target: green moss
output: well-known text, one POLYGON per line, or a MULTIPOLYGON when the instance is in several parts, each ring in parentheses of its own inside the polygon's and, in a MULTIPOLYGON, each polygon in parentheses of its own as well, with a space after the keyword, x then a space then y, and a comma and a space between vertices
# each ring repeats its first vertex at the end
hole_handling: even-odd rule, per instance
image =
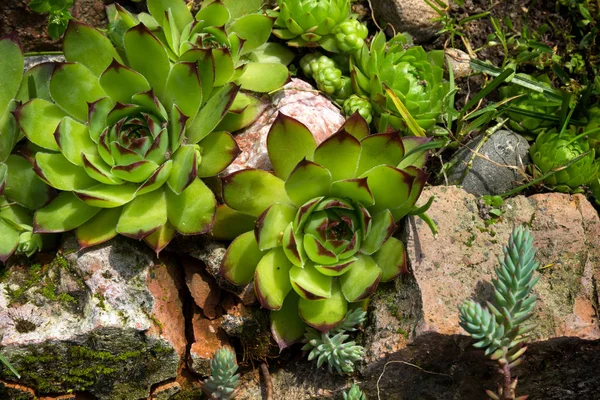
POLYGON ((93 296, 97 299, 98 299, 98 302, 97 306, 103 310, 107 311, 106 310, 105 297, 102 293, 97 293, 93 296))
POLYGON ((20 282, 19 287, 13 290, 7 286, 5 289, 5 291, 10 301, 9 305, 14 303, 21 302, 26 302, 24 298, 24 294, 30 289, 38 284, 42 279, 42 268, 40 264, 33 264, 28 268, 23 282, 20 282))

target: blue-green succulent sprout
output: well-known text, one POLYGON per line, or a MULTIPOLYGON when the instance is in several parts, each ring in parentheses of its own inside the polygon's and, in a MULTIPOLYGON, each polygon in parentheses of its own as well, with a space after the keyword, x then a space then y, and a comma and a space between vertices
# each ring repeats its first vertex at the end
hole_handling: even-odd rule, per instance
POLYGON ((149 13, 132 14, 117 4, 108 6, 110 36, 118 49, 123 49, 123 32, 138 23, 144 24, 165 46, 171 62, 192 61, 201 60, 206 69, 205 73, 213 75, 214 87, 220 87, 230 82, 234 82, 242 88, 220 127, 231 131, 238 130, 253 122, 264 109, 264 103, 246 91, 259 92, 270 92, 279 88, 289 81, 290 77, 287 67, 294 57, 293 53, 284 45, 268 42, 273 26, 273 19, 261 14, 259 9, 240 16, 233 14, 220 0, 205 4, 194 17, 183 0, 147 0, 149 13))
POLYGON ((175 234, 192 235, 211 231, 216 205, 214 194, 201 179, 216 175, 229 165, 240 151, 230 133, 214 130, 229 109, 239 88, 231 82, 217 88, 202 60, 171 62, 164 44, 141 23, 131 28, 123 34, 124 57, 115 49, 108 38, 99 30, 71 20, 65 34, 64 51, 68 62, 55 65, 48 84, 50 99, 35 98, 25 103, 14 112, 20 128, 29 141, 42 149, 35 154, 35 171, 40 178, 60 192, 53 201, 35 212, 32 231, 39 233, 74 231, 81 246, 86 247, 101 243, 119 234, 136 239, 143 239, 158 253, 171 241, 175 234))
POLYGON ((4 263, 14 253, 30 256, 42 247, 42 239, 39 234, 33 234, 33 212, 50 201, 53 191, 37 177, 33 169, 30 149, 20 145, 20 153, 15 153, 14 148, 22 137, 13 114, 20 103, 36 95, 36 87, 47 71, 47 66, 41 65, 29 71, 23 80, 24 57, 19 41, 15 36, 0 37, 0 262, 4 263))

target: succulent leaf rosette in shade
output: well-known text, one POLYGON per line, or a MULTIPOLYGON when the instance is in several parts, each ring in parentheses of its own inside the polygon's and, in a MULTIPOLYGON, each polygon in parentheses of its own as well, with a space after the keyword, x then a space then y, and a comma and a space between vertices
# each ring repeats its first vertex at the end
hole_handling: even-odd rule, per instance
POLYGON ((397 38, 392 40, 388 43, 383 32, 378 32, 372 40, 370 47, 365 46, 352 56, 350 69, 352 82, 355 93, 370 99, 375 113, 375 122, 379 132, 387 131, 388 127, 402 131, 407 131, 405 122, 385 89, 389 87, 401 101, 421 128, 429 130, 435 125, 441 115, 443 102, 449 90, 449 84, 443 80, 444 54, 442 50, 426 52, 421 46, 416 46, 405 49, 405 42, 397 38))
POLYGON ((223 233, 227 229, 221 225, 237 226, 230 236, 237 236, 239 224, 233 224, 235 214, 256 219, 254 229, 239 234, 228 248, 222 264, 221 274, 236 285, 245 285, 254 280, 255 291, 262 306, 272 311, 272 331, 281 348, 301 338, 307 324, 325 333, 344 319, 350 303, 359 302, 372 294, 380 282, 391 281, 406 269, 403 243, 392 236, 399 220, 412 210, 425 184, 427 176, 421 168, 426 160, 426 152, 417 152, 406 158, 407 152, 430 139, 413 137, 402 138, 397 132, 368 135, 368 125, 357 112, 348 120, 342 129, 318 146, 309 130, 295 119, 279 114, 268 135, 267 145, 274 172, 250 169, 236 172, 223 179, 223 197, 226 205, 217 214, 214 231, 223 233))
POLYGON ((24 75, 24 56, 18 39, 14 36, 0 37, 0 262, 4 263, 13 254, 23 254, 29 256, 41 249, 43 242, 41 235, 33 233, 33 211, 47 204, 55 192, 38 178, 33 169, 32 151, 27 145, 20 145, 17 152, 14 148, 22 137, 13 114, 18 105, 32 97, 44 95, 43 83, 48 75, 48 65, 40 65, 31 69, 24 75))
POLYGON ((575 131, 568 129, 560 133, 555 130, 546 131, 538 135, 535 142, 530 149, 530 153, 532 160, 542 173, 546 173, 564 165, 587 152, 587 154, 582 158, 568 167, 553 174, 544 181, 548 185, 554 187, 559 190, 568 192, 577 189, 579 186, 589 184, 598 176, 599 165, 595 157, 595 149, 591 147, 586 133, 578 135, 575 131))
POLYGON ((351 6, 349 0, 277 0, 279 11, 275 13, 276 17, 274 35, 287 41, 288 45, 295 47, 315 47, 320 46, 330 52, 353 52, 364 46, 364 40, 368 35, 367 27, 351 17, 351 6))
POLYGON ((238 90, 232 82, 213 91, 214 76, 205 72, 200 60, 170 63, 167 48, 141 23, 124 32, 124 58, 119 54, 106 36, 96 29, 71 20, 64 39, 64 53, 69 62, 56 65, 49 81, 49 95, 52 101, 36 98, 24 104, 14 113, 21 129, 29 141, 43 149, 35 155, 35 171, 47 183, 61 192, 52 202, 34 214, 34 231, 40 233, 69 231, 75 229, 78 241, 84 247, 102 243, 118 234, 144 240, 157 252, 164 248, 177 232, 186 235, 199 234, 211 230, 216 204, 214 195, 201 179, 216 175, 229 165, 240 151, 230 133, 213 131, 229 108, 238 90))

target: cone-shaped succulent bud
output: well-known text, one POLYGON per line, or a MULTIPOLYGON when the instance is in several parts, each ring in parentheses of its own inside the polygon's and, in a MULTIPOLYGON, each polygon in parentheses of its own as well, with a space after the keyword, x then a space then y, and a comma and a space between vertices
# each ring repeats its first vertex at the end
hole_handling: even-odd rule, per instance
POLYGON ((335 36, 337 47, 344 52, 352 52, 357 50, 364 46, 364 40, 368 35, 368 30, 366 26, 355 19, 350 19, 341 23, 334 29, 333 33, 335 36))
POLYGON ((216 89, 210 71, 199 60, 170 63, 167 48, 141 23, 125 31, 123 59, 105 35, 96 29, 71 20, 65 36, 64 52, 69 62, 56 65, 50 79, 49 90, 52 101, 36 98, 22 105, 14 113, 21 129, 29 141, 43 149, 35 155, 35 171, 41 179, 61 192, 52 202, 35 213, 33 225, 36 233, 64 232, 76 229, 77 239, 82 247, 99 244, 119 234, 137 239, 143 239, 157 252, 161 251, 177 233, 188 235, 210 231, 216 208, 215 196, 201 179, 216 175, 231 163, 240 151, 230 133, 213 131, 229 109, 239 88, 230 82, 216 89))
POLYGON ((43 245, 42 237, 38 234, 34 234, 31 227, 27 227, 29 228, 20 234, 16 252, 18 254, 23 254, 29 257, 33 255, 36 252, 42 249, 43 245))
POLYGON ((398 40, 387 42, 383 32, 379 32, 373 39, 369 47, 364 46, 352 56, 351 75, 355 92, 369 98, 372 104, 375 114, 375 118, 379 131, 385 131, 390 126, 395 129, 405 131, 407 127, 405 122, 385 88, 389 88, 404 105, 415 120, 425 130, 431 129, 435 125, 441 114, 443 102, 450 86, 443 80, 443 70, 445 61, 443 51, 436 51, 426 52, 421 46, 416 46, 405 49, 403 42, 398 40))
POLYGON ((353 383, 349 391, 343 393, 343 399, 346 400, 367 400, 367 398, 365 394, 361 391, 359 386, 353 383))
MULTIPOLYGON (((553 126, 556 122, 538 117, 526 114, 526 112, 534 112, 543 115, 552 116, 556 114, 561 106, 561 102, 547 97, 545 93, 538 92, 528 89, 516 84, 512 84, 499 89, 502 100, 521 95, 508 103, 507 115, 510 119, 509 124, 510 128, 525 135, 529 138, 533 138, 543 130, 553 126)), ((541 85, 551 88, 551 84, 549 79, 546 75, 542 75, 536 78, 525 74, 519 74, 526 78, 537 82, 541 85)))
POLYGON ((272 330, 282 349, 303 336, 304 328, 300 318, 309 325, 325 333, 343 320, 350 302, 357 302, 370 296, 380 281, 391 281, 405 270, 405 255, 402 243, 392 236, 399 220, 412 209, 428 177, 420 168, 426 160, 425 152, 417 153, 415 158, 404 159, 405 151, 429 140, 425 138, 401 137, 396 133, 368 135, 368 125, 358 113, 346 122, 340 131, 318 146, 309 130, 298 121, 280 114, 269 132, 267 146, 275 174, 257 170, 243 170, 225 177, 223 183, 223 198, 228 207, 240 213, 257 217, 254 232, 247 232, 235 238, 226 253, 221 270, 222 275, 235 284, 249 284, 254 278, 254 286, 261 305, 272 310, 272 330))
POLYGON ((275 24, 274 35, 288 41, 288 45, 297 47, 322 45, 327 51, 336 51, 334 31, 337 26, 350 18, 350 0, 277 0, 280 9, 275 24))
POLYGON ((318 89, 329 95, 333 95, 336 91, 342 87, 342 73, 340 69, 333 67, 328 67, 317 70, 319 71, 314 76, 314 78, 318 89))
POLYGON ((350 78, 346 76, 341 76, 341 86, 336 90, 332 96, 337 103, 341 104, 353 94, 352 84, 350 78))
POLYGON ((352 95, 344 101, 343 106, 344 113, 349 116, 357 112, 370 124, 372 121, 372 108, 371 104, 369 100, 363 97, 356 95, 352 95))
POLYGON ((581 159, 568 167, 557 172, 546 179, 545 183, 558 189, 565 191, 575 189, 582 185, 590 183, 597 175, 599 166, 595 159, 595 149, 590 147, 590 144, 585 134, 578 136, 574 130, 569 129, 561 133, 551 130, 540 134, 530 149, 530 153, 532 160, 537 167, 544 173, 548 172, 566 164, 585 153, 589 153, 581 159))
POLYGON ((303 71, 307 76, 311 77, 316 78, 320 71, 327 68, 337 68, 335 61, 331 58, 321 54, 321 53, 316 52, 314 53, 310 53, 302 57, 300 61, 300 65, 303 71))
POLYGON ((232 399, 235 391, 239 384, 240 375, 236 373, 238 369, 235 353, 228 348, 221 348, 215 352, 210 364, 211 371, 211 375, 203 384, 203 391, 212 399, 232 399))

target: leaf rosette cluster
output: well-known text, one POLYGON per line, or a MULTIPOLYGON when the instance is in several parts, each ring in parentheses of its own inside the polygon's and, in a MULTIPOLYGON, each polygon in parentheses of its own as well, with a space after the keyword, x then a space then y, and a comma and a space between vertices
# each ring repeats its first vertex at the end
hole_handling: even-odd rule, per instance
POLYGON ((413 137, 401 138, 398 132, 368 135, 367 122, 358 113, 348 120, 342 129, 318 146, 309 130, 298 121, 280 113, 269 133, 266 143, 275 174, 260 170, 241 170, 223 179, 223 197, 226 205, 217 215, 214 231, 223 236, 236 237, 228 249, 222 264, 221 274, 235 284, 244 285, 254 280, 255 291, 262 306, 272 311, 272 330, 282 348, 302 337, 306 324, 325 333, 342 321, 348 309, 348 303, 359 302, 372 294, 380 282, 390 281, 405 270, 405 252, 401 241, 393 237, 397 222, 412 210, 428 177, 421 169, 426 159, 426 151, 408 153, 430 139, 413 137), (245 218, 247 227, 254 222, 254 229, 227 232, 226 225, 240 227, 244 224, 233 222, 236 216, 245 218))
POLYGON ((167 49, 142 23, 130 28, 123 35, 124 50, 122 55, 99 30, 71 20, 65 36, 64 49, 67 62, 51 66, 50 78, 47 82, 47 96, 29 100, 14 112, 18 125, 29 141, 41 149, 35 155, 34 167, 38 176, 50 186, 60 191, 57 197, 34 214, 34 231, 41 233, 63 232, 75 229, 78 241, 84 247, 102 243, 118 234, 145 241, 157 252, 164 248, 177 232, 188 235, 208 232, 212 226, 216 205, 215 197, 201 178, 213 176, 227 167, 240 151, 230 133, 214 130, 230 107, 239 88, 231 82, 215 89, 215 77, 200 59, 171 63, 167 49))
POLYGON ((387 43, 384 32, 378 32, 372 40, 370 47, 364 46, 351 57, 351 74, 352 82, 355 93, 369 98, 375 112, 375 122, 379 131, 385 131, 389 126, 396 130, 407 131, 407 126, 390 96, 386 92, 385 87, 390 88, 405 106, 421 128, 427 130, 433 128, 440 117, 444 100, 449 90, 449 85, 443 79, 444 55, 443 51, 433 51, 427 52, 420 46, 414 46, 406 49, 403 41, 397 38, 387 43))

